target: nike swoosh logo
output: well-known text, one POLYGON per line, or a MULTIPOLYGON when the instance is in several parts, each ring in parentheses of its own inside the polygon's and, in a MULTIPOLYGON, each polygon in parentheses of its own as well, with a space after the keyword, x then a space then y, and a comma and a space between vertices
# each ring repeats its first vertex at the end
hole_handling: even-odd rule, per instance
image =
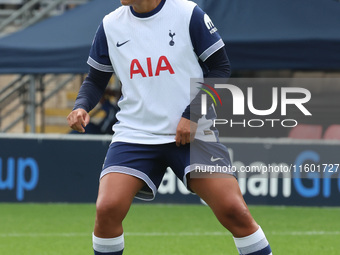
POLYGON ((212 161, 210 162, 215 162, 216 161, 224 159, 222 158, 215 158, 212 156, 210 160, 212 161))
POLYGON ((124 42, 120 44, 118 41, 116 45, 118 47, 120 47, 129 42, 131 40, 128 40, 124 42))

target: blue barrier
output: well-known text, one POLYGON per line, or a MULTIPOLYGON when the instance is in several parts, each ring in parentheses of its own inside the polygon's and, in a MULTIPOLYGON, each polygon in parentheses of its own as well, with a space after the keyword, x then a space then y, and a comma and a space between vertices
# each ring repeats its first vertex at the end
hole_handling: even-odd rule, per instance
MULTIPOLYGON (((106 152, 111 140, 111 136, 65 135, 0 135, 0 202, 95 202, 99 181, 99 176, 106 152)), ((241 190, 248 204, 285 205, 340 206, 339 196, 340 192, 339 163, 340 143, 337 142, 263 139, 234 139, 220 139, 229 149, 241 190), (261 173, 254 171, 261 169, 261 173)), ((155 200, 151 203, 203 203, 200 199, 186 190, 184 186, 168 168, 155 200)))

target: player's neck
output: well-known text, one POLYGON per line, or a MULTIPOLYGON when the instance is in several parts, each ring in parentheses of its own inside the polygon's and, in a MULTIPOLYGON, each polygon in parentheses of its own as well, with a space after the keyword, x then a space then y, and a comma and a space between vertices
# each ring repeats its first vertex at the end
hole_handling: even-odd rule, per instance
POLYGON ((153 10, 160 4, 161 0, 142 0, 137 2, 139 3, 135 3, 137 4, 132 5, 133 10, 138 13, 144 13, 151 12, 153 10))

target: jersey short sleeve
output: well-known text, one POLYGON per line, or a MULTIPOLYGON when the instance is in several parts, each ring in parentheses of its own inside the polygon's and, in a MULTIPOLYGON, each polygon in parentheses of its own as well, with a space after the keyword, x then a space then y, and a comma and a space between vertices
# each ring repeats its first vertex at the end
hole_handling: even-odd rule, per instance
POLYGON ((196 6, 193 11, 190 23, 190 28, 189 26, 190 32, 191 40, 196 54, 203 62, 213 54, 224 46, 224 43, 217 31, 217 29, 213 23, 210 18, 200 7, 196 6))
POLYGON ((90 54, 87 62, 90 66, 100 71, 107 72, 114 72, 109 56, 107 40, 104 29, 103 24, 104 23, 101 23, 97 30, 96 34, 94 39, 90 50, 90 54))

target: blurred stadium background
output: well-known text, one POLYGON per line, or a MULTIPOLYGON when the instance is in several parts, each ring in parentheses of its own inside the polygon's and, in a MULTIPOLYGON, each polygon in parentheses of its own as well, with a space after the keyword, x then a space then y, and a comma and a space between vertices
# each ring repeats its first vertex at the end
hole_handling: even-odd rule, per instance
MULTIPOLYGON (((101 102, 91 113, 93 119, 86 135, 71 134, 66 122, 66 117, 72 109, 75 98, 88 69, 86 62, 94 34, 104 15, 121 5, 119 0, 0 0, 0 254, 70 254, 62 249, 66 246, 72 247, 72 254, 90 254, 90 240, 99 173, 112 132, 109 128, 113 121, 120 90, 118 81, 113 77, 101 102)), ((264 165, 280 166, 302 165, 305 169, 313 165, 321 167, 322 172, 309 175, 289 174, 239 176, 240 187, 253 213, 267 233, 276 254, 340 254, 339 233, 340 180, 339 176, 340 132, 340 21, 340 2, 335 0, 256 0, 195 0, 210 15, 225 42, 232 67, 232 77, 236 79, 250 78, 254 84, 254 105, 260 109, 269 109, 271 102, 271 87, 265 86, 270 80, 275 87, 304 86, 311 92, 312 98, 305 106, 314 115, 308 118, 295 109, 290 109, 286 119, 297 119, 300 123, 294 127, 231 128, 226 126, 221 127, 221 141, 229 147, 235 167, 264 165)), ((133 205, 130 218, 126 220, 127 240, 132 246, 125 254, 206 254, 204 247, 208 247, 218 254, 235 254, 236 250, 224 231, 211 216, 210 212, 197 197, 187 192, 168 169, 155 201, 147 204, 137 201, 133 205), (140 220, 143 215, 148 218, 150 209, 155 211, 152 222, 140 220)), ((231 108, 232 101, 225 97, 226 107, 231 108)), ((247 112, 244 118, 256 118, 247 112)))

